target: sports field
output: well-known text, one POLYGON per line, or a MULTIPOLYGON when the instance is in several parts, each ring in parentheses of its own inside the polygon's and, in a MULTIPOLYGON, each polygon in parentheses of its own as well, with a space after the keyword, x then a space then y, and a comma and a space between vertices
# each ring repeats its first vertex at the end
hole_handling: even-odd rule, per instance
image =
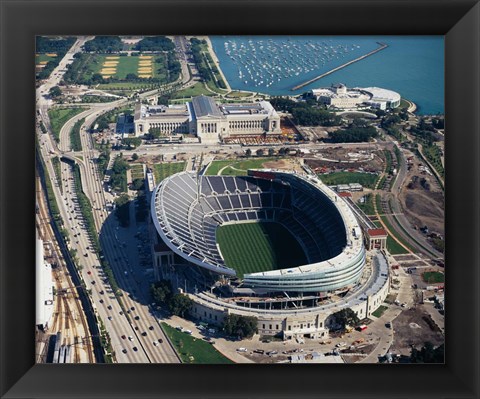
POLYGON ((37 65, 44 65, 50 61, 55 59, 57 56, 57 54, 55 53, 38 53, 40 54, 36 54, 36 56, 35 61, 37 65))
POLYGON ((307 259, 301 247, 295 237, 293 237, 289 231, 280 224, 275 222, 249 222, 251 223, 232 224, 218 227, 216 231, 216 239, 223 257, 227 266, 236 270, 239 277, 241 277, 245 274, 293 267, 308 263, 307 259))
POLYGON ((101 74, 104 79, 112 77, 121 80, 125 80, 128 74, 133 74, 140 78, 155 78, 166 81, 168 77, 167 62, 165 55, 161 54, 124 56, 104 54, 83 54, 80 58, 76 59, 72 67, 78 80, 83 81, 90 78, 96 73, 101 74))

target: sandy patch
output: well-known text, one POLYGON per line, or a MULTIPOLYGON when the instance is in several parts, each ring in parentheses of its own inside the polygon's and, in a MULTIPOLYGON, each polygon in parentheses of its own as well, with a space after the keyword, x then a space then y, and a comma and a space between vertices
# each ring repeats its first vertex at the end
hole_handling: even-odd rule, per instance
POLYGON ((39 65, 45 65, 49 62, 47 61, 41 61, 40 60, 39 65))
POLYGON ((140 73, 144 72, 148 73, 152 72, 152 68, 146 68, 142 67, 144 68, 138 68, 138 72, 140 73))
POLYGON ((139 74, 139 76, 138 74, 139 78, 150 78, 153 76, 150 74, 139 74))
POLYGON ((116 73, 116 69, 114 68, 106 68, 104 69, 103 69, 99 72, 103 75, 104 74, 108 75, 109 74, 114 74, 116 73))
POLYGON ((106 67, 107 66, 114 66, 118 65, 119 62, 117 61, 107 61, 102 65, 106 67))
POLYGON ((55 53, 46 53, 46 56, 53 57, 57 57, 57 54, 55 53))
POLYGON ((107 60, 118 60, 119 58, 119 56, 108 56, 104 58, 107 60))
POLYGON ((272 168, 272 169, 276 168, 280 169, 285 168, 288 166, 286 162, 284 160, 280 160, 278 161, 270 161, 263 163, 263 167, 268 168, 272 168))

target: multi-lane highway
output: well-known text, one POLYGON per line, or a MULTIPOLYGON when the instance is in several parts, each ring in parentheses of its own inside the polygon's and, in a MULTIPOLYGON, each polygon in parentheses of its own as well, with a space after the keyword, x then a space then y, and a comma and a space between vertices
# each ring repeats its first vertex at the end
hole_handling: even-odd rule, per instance
MULTIPOLYGON (((71 247, 77 251, 82 277, 90 294, 96 312, 103 323, 110 337, 115 361, 122 363, 179 363, 178 357, 161 329, 157 319, 150 311, 148 304, 148 292, 145 292, 145 272, 138 264, 137 249, 131 236, 132 230, 126 231, 118 226, 114 216, 108 213, 102 180, 94 163, 95 153, 90 137, 87 131, 89 127, 100 114, 126 103, 128 99, 122 99, 111 103, 95 105, 68 121, 61 130, 58 148, 50 136, 38 132, 39 136, 40 150, 50 176, 60 212, 71 241, 71 247), (120 288, 121 298, 115 296, 102 269, 97 255, 92 248, 78 203, 77 192, 80 188, 74 186, 73 168, 67 163, 61 162, 61 179, 62 193, 56 180, 51 158, 62 155, 74 160, 79 165, 82 179, 82 188, 90 201, 97 231, 100 235, 103 252, 113 270, 120 288), (69 133, 75 122, 85 117, 81 130, 82 157, 71 155, 69 133)), ((51 87, 55 86, 62 77, 65 66, 87 39, 83 38, 78 40, 53 72, 50 79, 37 89, 37 104, 40 117, 48 129, 50 125, 47 110, 52 104, 46 95, 51 87)))

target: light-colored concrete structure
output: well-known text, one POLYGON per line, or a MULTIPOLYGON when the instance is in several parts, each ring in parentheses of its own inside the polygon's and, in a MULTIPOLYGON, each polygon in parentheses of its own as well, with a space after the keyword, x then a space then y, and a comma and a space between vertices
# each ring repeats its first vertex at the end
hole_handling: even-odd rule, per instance
POLYGON ((316 339, 328 336, 329 328, 335 324, 332 314, 346 308, 352 309, 360 319, 368 317, 378 308, 388 295, 390 283, 390 276, 387 258, 383 252, 377 251, 371 251, 367 269, 366 268, 363 282, 341 299, 325 301, 325 304, 314 307, 279 309, 267 309, 249 308, 247 301, 243 307, 205 292, 187 295, 195 302, 191 315, 196 319, 213 324, 221 325, 225 317, 229 314, 236 314, 244 316, 255 316, 258 320, 257 327, 260 335, 273 335, 282 334, 284 339, 292 339, 306 337, 316 339))
POLYGON ((367 253, 363 244, 363 234, 352 208, 316 177, 263 169, 249 171, 249 175, 240 179, 223 176, 197 176, 191 173, 180 173, 163 180, 152 195, 151 214, 157 233, 153 249, 155 278, 171 280, 173 286, 188 295, 193 301, 192 317, 201 321, 220 325, 229 314, 257 317, 258 332, 262 335, 282 335, 284 339, 327 337, 330 328, 335 326, 334 313, 349 307, 362 319, 370 316, 386 298, 389 288, 389 264, 382 246, 367 253), (294 232, 309 260, 308 264, 292 268, 245 274, 240 285, 235 279, 236 271, 226 265, 214 238, 217 225, 253 221, 269 220, 287 224, 294 232), (329 242, 325 242, 324 255, 316 252, 317 243, 309 238, 322 236, 322 231, 328 231, 329 242), (308 209, 308 218, 297 209, 308 209), (296 208, 292 216, 283 211, 296 208), (299 225, 309 230, 305 235, 299 225), (294 224, 292 218, 297 218, 300 224, 294 224))
POLYGON ((317 101, 330 107, 346 110, 347 109, 352 110, 364 108, 376 108, 384 110, 390 108, 395 108, 400 105, 401 97, 399 94, 393 91, 376 87, 358 88, 353 88, 349 89, 345 85, 340 83, 327 88, 311 89, 311 95, 317 99, 317 101))
POLYGON ((213 98, 202 95, 194 98, 185 104, 166 107, 162 105, 156 106, 152 105, 138 104, 135 110, 135 136, 141 136, 148 133, 150 128, 159 128, 162 135, 185 134, 189 133, 196 136, 203 143, 216 143, 227 137, 243 135, 280 134, 280 117, 268 101, 261 101, 256 103, 236 104, 218 104, 213 98))

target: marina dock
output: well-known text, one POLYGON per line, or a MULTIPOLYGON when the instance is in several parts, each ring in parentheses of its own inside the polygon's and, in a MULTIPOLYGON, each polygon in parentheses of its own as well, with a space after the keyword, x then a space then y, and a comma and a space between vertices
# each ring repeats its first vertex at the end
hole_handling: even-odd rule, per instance
POLYGON ((348 62, 330 70, 316 77, 298 85, 290 89, 291 91, 295 91, 316 81, 326 76, 346 67, 352 64, 368 57, 388 47, 388 45, 384 43, 376 42, 381 46, 376 49, 368 53, 348 62))

